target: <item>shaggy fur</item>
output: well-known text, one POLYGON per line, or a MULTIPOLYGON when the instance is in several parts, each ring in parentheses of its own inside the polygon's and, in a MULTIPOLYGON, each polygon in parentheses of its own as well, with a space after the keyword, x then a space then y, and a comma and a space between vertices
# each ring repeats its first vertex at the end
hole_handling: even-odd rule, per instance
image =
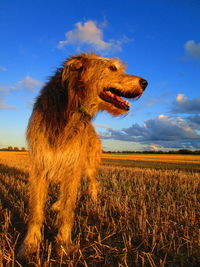
POLYGON ((121 96, 128 98, 140 97, 148 83, 139 77, 126 74, 124 70, 124 66, 120 60, 100 57, 94 54, 81 54, 69 58, 44 87, 36 100, 27 130, 27 137, 31 161, 31 166, 29 183, 30 187, 29 205, 30 211, 27 235, 20 249, 19 255, 22 256, 26 253, 31 253, 36 251, 39 246, 41 239, 41 229, 44 219, 44 210, 48 189, 49 183, 60 183, 60 191, 59 200, 53 206, 58 212, 56 225, 58 229, 58 233, 56 239, 57 243, 68 250, 71 244, 71 231, 73 226, 74 212, 81 176, 87 177, 90 183, 89 190, 92 199, 96 202, 98 189, 97 182, 95 176, 100 162, 101 150, 101 143, 91 122, 92 119, 99 110, 106 110, 113 115, 119 115, 128 112, 129 108, 129 103, 121 98, 121 96))

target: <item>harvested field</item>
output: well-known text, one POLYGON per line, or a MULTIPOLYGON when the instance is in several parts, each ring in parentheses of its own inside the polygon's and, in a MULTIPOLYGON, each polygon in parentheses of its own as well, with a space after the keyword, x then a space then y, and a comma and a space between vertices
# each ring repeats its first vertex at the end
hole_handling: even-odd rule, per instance
POLYGON ((187 155, 165 154, 137 154, 133 153, 135 154, 104 154, 102 155, 103 163, 106 165, 114 165, 132 167, 152 168, 161 169, 169 169, 174 170, 178 169, 186 171, 199 171, 200 173, 200 155, 187 155))
POLYGON ((100 170, 97 177, 101 187, 101 192, 98 204, 92 204, 87 192, 87 183, 83 182, 82 189, 79 194, 73 233, 73 237, 76 249, 71 257, 57 257, 54 241, 56 231, 54 224, 56 214, 49 208, 57 198, 59 186, 52 186, 46 209, 47 218, 43 230, 43 241, 40 249, 37 254, 31 256, 24 261, 17 259, 17 250, 22 241, 26 231, 27 215, 28 211, 27 204, 27 184, 29 164, 27 153, 19 152, 0 152, 0 266, 146 266, 197 266, 200 261, 200 224, 199 220, 200 214, 199 196, 200 192, 200 174, 194 170, 185 171, 180 169, 173 169, 138 168, 105 165, 100 170))
POLYGON ((103 154, 103 158, 112 159, 130 160, 139 161, 145 161, 150 162, 148 161, 155 162, 174 163, 185 164, 183 163, 189 164, 187 163, 200 164, 200 155, 186 155, 166 154, 137 154, 133 153, 135 154, 103 154))

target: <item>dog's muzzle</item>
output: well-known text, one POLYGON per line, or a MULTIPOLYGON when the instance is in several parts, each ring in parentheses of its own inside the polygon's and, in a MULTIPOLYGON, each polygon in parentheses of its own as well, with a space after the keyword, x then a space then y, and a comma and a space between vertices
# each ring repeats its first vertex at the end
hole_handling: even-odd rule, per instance
POLYGON ((142 79, 140 79, 139 81, 141 88, 142 86, 143 92, 145 90, 148 84, 148 82, 146 80, 142 79))

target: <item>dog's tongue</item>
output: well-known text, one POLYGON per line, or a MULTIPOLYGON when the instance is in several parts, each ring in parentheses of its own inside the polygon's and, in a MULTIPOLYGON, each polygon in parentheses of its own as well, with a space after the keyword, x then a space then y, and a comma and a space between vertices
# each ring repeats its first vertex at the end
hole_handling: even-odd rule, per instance
POLYGON ((113 96, 112 97, 116 100, 120 102, 124 102, 124 100, 117 95, 113 94, 113 96))
POLYGON ((111 103, 117 107, 122 109, 129 110, 130 104, 129 105, 128 101, 124 101, 121 97, 115 94, 110 91, 104 90, 106 91, 103 91, 100 95, 103 100, 108 102, 111 103))
POLYGON ((128 102, 129 101, 124 101, 123 99, 116 95, 115 94, 115 99, 120 102, 123 103, 124 103, 129 106, 130 106, 128 102))
POLYGON ((112 98, 120 102, 123 102, 123 100, 117 95, 109 91, 106 91, 106 94, 110 96, 112 98))
POLYGON ((119 96, 115 95, 115 97, 118 101, 122 101, 122 100, 119 96))

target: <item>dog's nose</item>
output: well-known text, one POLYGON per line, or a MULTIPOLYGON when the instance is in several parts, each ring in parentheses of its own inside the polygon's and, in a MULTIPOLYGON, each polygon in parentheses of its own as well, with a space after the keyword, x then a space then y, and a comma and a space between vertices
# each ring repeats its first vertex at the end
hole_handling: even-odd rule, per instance
POLYGON ((141 78, 139 82, 143 90, 145 90, 146 86, 147 88, 148 82, 146 80, 142 79, 141 78))

